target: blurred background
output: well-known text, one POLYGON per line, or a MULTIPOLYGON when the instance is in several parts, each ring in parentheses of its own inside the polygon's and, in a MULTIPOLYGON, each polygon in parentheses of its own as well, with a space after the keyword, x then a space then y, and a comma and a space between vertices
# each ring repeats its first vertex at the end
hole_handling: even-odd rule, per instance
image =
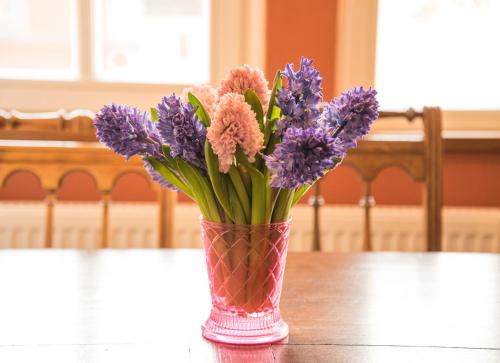
MULTIPOLYGON (((442 227, 438 237, 443 250, 500 252, 500 94, 497 89, 500 82, 500 46, 500 1, 488 0, 306 0, 0 0, 0 204, 0 247, 199 247, 198 210, 185 197, 159 191, 141 171, 140 163, 120 161, 93 146, 92 113, 108 102, 133 104, 147 110, 158 103, 163 95, 173 92, 179 94, 186 85, 210 83, 216 85, 231 66, 247 63, 262 68, 271 84, 275 72, 291 62, 297 65, 301 56, 311 57, 322 75, 325 101, 353 86, 376 87, 382 111, 422 110, 423 106, 436 106, 442 110, 439 166, 439 196, 442 200, 442 227), (107 170, 102 161, 107 160, 114 165, 107 170)), ((325 178, 316 198, 309 194, 295 210, 291 249, 311 250, 314 236, 314 209, 317 205, 322 251, 355 251, 363 249, 366 203, 371 205, 371 250, 425 250, 426 194, 421 193, 429 176, 415 176, 403 165, 388 163, 366 190, 366 182, 355 167, 342 166, 325 178)), ((425 130, 420 119, 409 122, 401 117, 379 120, 372 132, 381 140, 420 141, 423 165, 429 161, 425 148, 425 130)))

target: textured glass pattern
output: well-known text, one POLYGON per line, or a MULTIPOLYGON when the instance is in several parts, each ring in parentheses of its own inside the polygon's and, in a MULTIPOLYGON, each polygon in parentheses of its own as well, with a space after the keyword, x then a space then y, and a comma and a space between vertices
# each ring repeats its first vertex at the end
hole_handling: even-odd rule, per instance
POLYGON ((236 225, 216 223, 202 220, 202 235, 206 257, 212 302, 212 310, 209 318, 203 328, 203 335, 209 339, 227 343, 252 344, 275 341, 285 338, 288 333, 288 327, 281 319, 279 306, 291 221, 264 225, 236 225))

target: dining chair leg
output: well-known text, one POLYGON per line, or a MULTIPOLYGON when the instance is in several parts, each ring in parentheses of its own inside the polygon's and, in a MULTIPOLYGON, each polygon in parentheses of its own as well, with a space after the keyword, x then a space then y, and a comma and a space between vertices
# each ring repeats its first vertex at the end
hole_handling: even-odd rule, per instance
POLYGON ((46 205, 45 233, 45 239, 44 244, 46 248, 51 248, 53 244, 53 219, 54 207, 55 195, 56 189, 47 189, 46 192, 46 197, 45 201, 46 205))
POLYGON ((371 209, 375 204, 375 200, 371 193, 371 181, 364 181, 364 192, 362 197, 360 200, 359 205, 363 208, 364 212, 364 217, 363 222, 364 220, 363 237, 363 251, 372 251, 373 248, 372 243, 371 217, 371 209))
POLYGON ((426 177, 423 196, 424 204, 424 222, 426 245, 427 251, 442 251, 442 193, 443 189, 442 172, 443 165, 442 156, 443 152, 442 147, 441 112, 439 108, 431 107, 424 107, 424 127, 426 158, 426 177))
POLYGON ((101 192, 102 196, 102 212, 101 235, 101 248, 107 248, 108 246, 108 238, 109 232, 108 234, 109 226, 109 203, 111 195, 111 191, 107 190, 105 190, 101 192))
POLYGON ((176 200, 176 194, 163 188, 159 188, 158 194, 159 196, 158 229, 158 247, 163 248, 169 248, 173 246, 174 213, 174 207, 176 200))
POLYGON ((314 186, 314 193, 309 199, 309 203, 313 208, 313 236, 312 251, 321 251, 321 239, 320 216, 320 208, 324 203, 324 199, 321 194, 320 187, 320 183, 321 182, 317 181, 314 186))

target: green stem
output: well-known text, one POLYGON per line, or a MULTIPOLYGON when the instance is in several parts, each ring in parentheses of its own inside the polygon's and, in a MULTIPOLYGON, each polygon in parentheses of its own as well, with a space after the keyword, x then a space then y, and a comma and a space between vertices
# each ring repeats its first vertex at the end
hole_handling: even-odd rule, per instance
POLYGON ((271 221, 274 201, 273 194, 272 190, 270 186, 270 178, 269 171, 266 166, 264 170, 265 186, 265 223, 270 223, 271 221))
POLYGON ((219 171, 219 166, 218 159, 213 150, 207 139, 205 145, 205 159, 206 161, 208 174, 214 193, 223 209, 226 214, 231 221, 234 221, 234 217, 231 208, 228 198, 228 195, 224 188, 221 175, 219 171))
POLYGON ((207 179, 202 175, 198 169, 192 166, 181 159, 176 158, 177 165, 179 170, 183 175, 185 179, 190 185, 194 195, 205 217, 213 221, 217 222, 221 221, 211 189, 207 179))
POLYGON ((314 184, 314 183, 310 185, 301 186, 296 189, 294 194, 292 203, 292 207, 296 205, 300 200, 314 184))
POLYGON ((237 195, 246 219, 246 223, 249 223, 251 219, 251 206, 249 197, 246 188, 239 171, 235 166, 231 166, 229 172, 229 176, 234 187, 235 192, 237 195))
POLYGON ((265 179, 263 174, 258 170, 249 162, 244 154, 241 149, 238 149, 236 154, 238 162, 242 164, 246 168, 250 175, 252 183, 252 196, 251 219, 251 224, 265 224, 266 204, 266 192, 265 179))
POLYGON ((189 197, 194 200, 195 199, 189 187, 178 177, 176 173, 177 171, 172 168, 167 164, 162 163, 162 162, 148 156, 147 161, 153 168, 156 171, 161 175, 173 185, 183 192, 189 197))
MULTIPOLYGON (((292 203, 292 207, 296 205, 299 202, 303 195, 307 193, 308 191, 319 179, 310 184, 311 185, 305 185, 301 186, 296 189, 294 194, 292 203)), ((333 159, 334 163, 334 167, 326 171, 324 177, 332 170, 340 165, 342 161, 343 160, 339 158, 335 158, 333 159)))
POLYGON ((228 188, 229 200, 232 207, 234 218, 235 216, 235 223, 238 224, 247 224, 247 220, 242 206, 240 202, 239 197, 233 185, 234 184, 228 183, 228 188))
POLYGON ((289 211, 291 207, 293 199, 294 191, 293 189, 281 189, 278 196, 272 218, 272 222, 278 222, 285 221, 288 217, 289 211))

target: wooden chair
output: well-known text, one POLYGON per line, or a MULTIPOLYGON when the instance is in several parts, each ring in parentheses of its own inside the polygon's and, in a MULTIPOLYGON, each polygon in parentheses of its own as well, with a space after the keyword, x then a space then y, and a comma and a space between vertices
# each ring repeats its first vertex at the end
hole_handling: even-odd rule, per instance
MULTIPOLYGON (((442 118, 440 109, 435 107, 425 107, 421 113, 409 108, 406 112, 380 112, 380 119, 391 118, 404 118, 411 122, 418 117, 423 121, 423 133, 417 135, 413 134, 371 134, 358 143, 358 148, 350 150, 343 164, 352 167, 361 177, 364 187, 364 192, 359 204, 364 209, 363 234, 363 244, 364 250, 372 250, 371 208, 376 204, 371 191, 371 185, 380 171, 387 167, 396 166, 403 168, 415 181, 423 183, 424 233, 427 251, 441 251, 442 167, 442 143, 441 128, 442 118)), ((320 183, 316 183, 314 193, 309 202, 314 207, 313 250, 321 250, 319 213, 323 200, 320 191, 320 183)))
MULTIPOLYGON (((8 112, 0 111, 0 186, 4 186, 11 175, 20 170, 27 170, 34 173, 39 179, 46 195, 45 247, 51 247, 53 239, 53 212, 56 192, 65 176, 71 171, 84 171, 93 177, 102 196, 101 248, 108 247, 109 206, 111 193, 117 179, 126 172, 133 172, 143 174, 150 180, 139 156, 126 161, 98 143, 92 123, 93 112, 78 110, 68 113, 61 111, 45 113, 21 113, 16 111, 8 112)), ((154 186, 158 191, 159 200, 158 229, 159 247, 171 247, 173 228, 173 215, 176 193, 161 188, 158 184, 154 182, 154 186)))

